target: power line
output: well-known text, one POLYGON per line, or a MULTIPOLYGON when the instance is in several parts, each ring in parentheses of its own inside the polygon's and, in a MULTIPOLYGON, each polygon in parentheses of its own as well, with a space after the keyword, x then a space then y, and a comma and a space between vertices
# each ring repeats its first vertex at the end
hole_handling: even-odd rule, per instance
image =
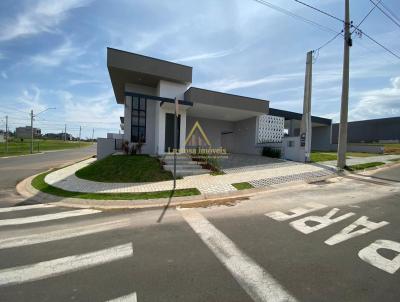
POLYGON ((388 52, 390 53, 397 58, 400 59, 400 56, 395 53, 389 49, 385 46, 380 43, 370 36, 363 31, 359 29, 358 29, 360 32, 372 41, 384 49, 388 52))
POLYGON ((367 18, 377 6, 380 2, 381 3, 382 0, 378 0, 380 1, 375 4, 374 5, 366 15, 354 29, 351 33, 351 34, 355 32, 353 31, 356 31, 367 18))
POLYGON ((333 15, 322 10, 312 6, 308 4, 298 0, 294 0, 294 1, 299 3, 310 8, 323 14, 328 16, 341 22, 344 23, 344 20, 341 19, 333 15))
POLYGON ((338 33, 333 37, 329 40, 320 46, 320 47, 313 50, 314 52, 318 52, 318 51, 326 46, 336 39, 338 36, 343 35, 342 32, 343 34, 343 29, 342 31, 338 33))
POLYGON ((324 31, 329 32, 337 33, 337 31, 330 28, 324 25, 323 25, 311 20, 296 14, 290 11, 273 4, 267 1, 263 0, 253 0, 255 1, 270 8, 280 12, 295 19, 297 19, 311 25, 313 25, 324 31))
MULTIPOLYGON (((386 13, 383 9, 378 6, 376 7, 387 17, 395 24, 400 28, 400 23, 398 22, 392 17, 386 13)), ((371 3, 376 4, 373 0, 370 0, 371 3)))
POLYGON ((383 3, 380 3, 381 6, 386 9, 387 12, 395 19, 399 22, 400 22, 400 18, 389 8, 382 2, 383 3))

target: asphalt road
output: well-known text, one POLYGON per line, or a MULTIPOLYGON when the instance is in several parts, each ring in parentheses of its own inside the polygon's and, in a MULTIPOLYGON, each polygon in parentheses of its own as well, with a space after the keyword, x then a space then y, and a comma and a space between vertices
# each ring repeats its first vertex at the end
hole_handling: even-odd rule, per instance
MULTIPOLYGON (((162 209, 139 211, 116 211, 76 210, 58 207, 44 207, 0 209, 0 301, 237 301, 398 301, 400 296, 400 250, 392 250, 400 240, 400 217, 399 213, 400 187, 397 181, 385 181, 375 178, 357 176, 356 178, 338 178, 323 182, 267 192, 245 200, 238 201, 238 205, 195 209, 169 209, 161 221, 157 223, 162 213, 162 209), (374 254, 374 244, 379 239, 392 244, 374 254), (310 216, 326 216, 303 223, 301 219, 310 216), (320 208, 308 213, 301 213, 301 208, 310 210, 310 206, 320 208), (349 228, 356 221, 363 221, 367 228, 355 225, 349 228), (331 221, 326 215, 329 211, 333 217, 331 221), (298 213, 298 217, 290 217, 293 213, 298 213)), ((395 168, 378 175, 383 178, 399 173, 395 168)))
POLYGON ((16 184, 23 179, 46 170, 74 162, 89 156, 96 154, 96 145, 92 146, 83 148, 48 152, 30 155, 4 158, 0 158, 0 205, 7 204, 17 201, 18 199, 15 189, 16 184))

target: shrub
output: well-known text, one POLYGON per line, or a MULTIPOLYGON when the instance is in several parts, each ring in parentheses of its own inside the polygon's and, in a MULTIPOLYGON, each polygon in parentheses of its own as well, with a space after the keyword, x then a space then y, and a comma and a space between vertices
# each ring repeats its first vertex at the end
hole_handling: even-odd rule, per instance
POLYGON ((281 150, 277 148, 265 147, 263 147, 262 154, 264 156, 274 158, 280 158, 281 156, 281 150))

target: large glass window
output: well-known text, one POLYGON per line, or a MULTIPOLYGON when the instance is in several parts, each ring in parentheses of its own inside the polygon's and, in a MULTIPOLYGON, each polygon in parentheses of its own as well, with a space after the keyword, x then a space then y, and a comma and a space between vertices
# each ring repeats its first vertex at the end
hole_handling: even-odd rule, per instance
POLYGON ((131 141, 135 143, 140 142, 145 144, 146 138, 146 109, 147 105, 146 102, 146 98, 142 97, 132 96, 132 114, 131 119, 132 117, 131 130, 131 141))

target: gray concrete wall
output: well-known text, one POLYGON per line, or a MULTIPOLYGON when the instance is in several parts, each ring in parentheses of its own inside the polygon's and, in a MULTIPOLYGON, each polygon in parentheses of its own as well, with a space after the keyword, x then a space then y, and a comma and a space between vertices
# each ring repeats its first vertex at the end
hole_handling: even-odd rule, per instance
MULTIPOLYGON (((395 117, 393 118, 388 118, 368 120, 363 121, 349 122, 348 125, 348 142, 353 143, 372 142, 376 142, 380 140, 400 140, 400 117, 395 117)), ((338 139, 338 124, 333 124, 332 133, 332 143, 337 145, 338 139)))
POLYGON ((221 136, 222 132, 228 132, 233 131, 234 126, 233 122, 201 118, 187 116, 186 121, 186 133, 185 138, 188 135, 196 121, 200 121, 199 122, 212 146, 212 148, 217 148, 222 147, 221 136))
POLYGON ((152 155, 156 154, 156 120, 155 122, 156 116, 156 106, 159 106, 159 102, 152 100, 147 100, 146 121, 146 143, 143 145, 142 149, 142 153, 147 154, 152 154, 152 155))
POLYGON ((312 130, 312 141, 311 146, 312 144, 312 150, 325 151, 329 151, 331 147, 331 126, 321 126, 319 127, 313 127, 312 130))
POLYGON ((97 158, 98 160, 106 157, 109 155, 113 154, 115 151, 115 139, 99 138, 97 140, 97 158))
POLYGON ((250 118, 240 121, 234 123, 234 143, 232 153, 251 154, 257 154, 257 155, 261 154, 262 148, 256 146, 256 127, 257 121, 256 123, 257 117, 250 118))

